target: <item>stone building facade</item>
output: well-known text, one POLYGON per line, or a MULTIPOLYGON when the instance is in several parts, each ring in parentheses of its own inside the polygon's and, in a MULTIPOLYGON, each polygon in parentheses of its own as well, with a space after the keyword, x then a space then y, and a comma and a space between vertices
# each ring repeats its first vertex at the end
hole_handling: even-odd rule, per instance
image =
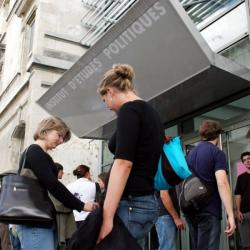
MULTIPOLYGON (((0 0, 0 153, 0 172, 17 168, 20 153, 28 144, 32 143, 34 131, 39 121, 49 115, 36 102, 62 75, 69 68, 86 52, 86 48, 80 44, 81 37, 86 33, 86 29, 81 25, 81 18, 87 10, 83 5, 81 0, 0 0)), ((101 141, 85 140, 74 137, 67 143, 58 147, 51 154, 54 159, 64 165, 67 178, 65 178, 66 182, 71 178, 70 174, 73 168, 82 163, 86 164, 90 166, 95 177, 100 172, 102 147, 101 141)))

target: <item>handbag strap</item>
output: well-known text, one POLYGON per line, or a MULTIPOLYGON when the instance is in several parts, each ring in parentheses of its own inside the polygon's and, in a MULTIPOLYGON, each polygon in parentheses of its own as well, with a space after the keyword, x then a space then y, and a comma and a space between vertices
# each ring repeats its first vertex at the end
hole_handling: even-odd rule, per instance
POLYGON ((21 170, 24 168, 26 161, 27 157, 27 153, 30 146, 28 148, 27 147, 23 153, 23 159, 21 162, 22 156, 19 163, 19 166, 17 174, 20 175, 21 174, 21 170))

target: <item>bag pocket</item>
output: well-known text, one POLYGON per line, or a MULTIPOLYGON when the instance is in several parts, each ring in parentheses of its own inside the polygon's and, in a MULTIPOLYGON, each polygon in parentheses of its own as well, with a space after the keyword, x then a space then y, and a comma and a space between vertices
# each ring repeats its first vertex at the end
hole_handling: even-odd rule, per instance
POLYGON ((214 188, 210 185, 204 182, 199 178, 193 174, 185 180, 183 181, 179 198, 179 203, 181 210, 185 213, 191 213, 195 211, 198 212, 208 205, 212 197, 214 188))

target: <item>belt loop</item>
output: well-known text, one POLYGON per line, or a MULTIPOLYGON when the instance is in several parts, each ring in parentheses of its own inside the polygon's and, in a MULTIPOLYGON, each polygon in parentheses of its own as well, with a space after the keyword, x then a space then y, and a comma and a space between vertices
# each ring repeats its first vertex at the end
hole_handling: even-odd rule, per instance
POLYGON ((155 191, 154 193, 154 197, 157 199, 161 198, 160 197, 160 191, 155 191))
POLYGON ((132 195, 128 195, 128 199, 130 202, 133 198, 133 196, 132 195))

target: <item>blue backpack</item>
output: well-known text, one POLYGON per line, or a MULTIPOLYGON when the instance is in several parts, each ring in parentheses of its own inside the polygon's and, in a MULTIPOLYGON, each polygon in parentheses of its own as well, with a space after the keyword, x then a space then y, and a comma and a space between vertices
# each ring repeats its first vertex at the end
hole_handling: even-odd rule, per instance
POLYGON ((188 167, 182 148, 180 140, 180 137, 174 137, 169 142, 165 142, 163 146, 163 150, 159 160, 156 174, 154 178, 154 186, 156 190, 165 190, 170 189, 177 185, 188 177, 192 174, 188 167))

